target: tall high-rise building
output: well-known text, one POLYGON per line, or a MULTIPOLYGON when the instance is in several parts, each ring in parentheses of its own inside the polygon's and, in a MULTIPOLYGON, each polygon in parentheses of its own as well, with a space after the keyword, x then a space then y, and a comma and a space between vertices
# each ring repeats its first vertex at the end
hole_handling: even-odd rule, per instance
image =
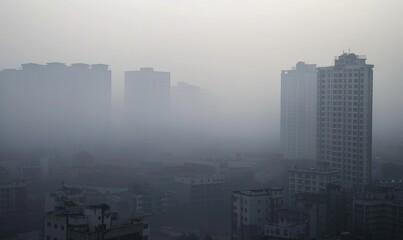
POLYGON ((154 71, 153 68, 140 68, 140 71, 126 71, 125 76, 124 105, 126 134, 129 134, 128 139, 147 143, 158 141, 159 137, 169 122, 170 96, 170 72, 164 72, 154 71))
POLYGON ((30 63, 22 65, 21 69, 7 69, 0 72, 0 142, 6 146, 44 145, 53 147, 63 145, 78 145, 81 149, 83 144, 94 145, 102 143, 109 137, 111 124, 111 72, 106 64, 96 64, 92 65, 79 63, 69 66, 62 63, 53 62, 45 65, 30 63))
POLYGON ((210 107, 208 93, 199 87, 194 85, 183 82, 180 82, 171 87, 171 122, 172 136, 174 136, 176 140, 172 144, 171 148, 176 152, 192 152, 197 148, 205 145, 208 139, 207 129, 211 129, 212 108, 210 107))
POLYGON ((201 122, 205 113, 203 103, 203 93, 199 87, 182 82, 180 82, 171 88, 171 105, 172 119, 175 124, 179 127, 184 129, 193 131, 201 125, 201 122))
POLYGON ((323 67, 318 68, 318 103, 317 134, 317 158, 319 166, 340 170, 340 181, 343 187, 350 188, 361 188, 371 180, 372 136, 372 111, 373 65, 366 64, 366 58, 352 53, 345 53, 335 58, 335 66, 323 67))
POLYGON ((283 157, 287 159, 300 160, 316 160, 316 135, 317 89, 317 72, 316 65, 312 64, 306 64, 302 62, 298 62, 293 70, 283 70, 281 76, 281 144, 283 157))

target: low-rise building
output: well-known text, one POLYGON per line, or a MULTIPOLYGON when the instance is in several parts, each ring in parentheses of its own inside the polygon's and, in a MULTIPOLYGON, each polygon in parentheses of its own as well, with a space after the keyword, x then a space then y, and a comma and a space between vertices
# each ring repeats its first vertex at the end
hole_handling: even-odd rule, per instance
POLYGON ((267 188, 265 189, 261 189, 241 191, 235 191, 232 195, 232 218, 231 235, 232 239, 241 240, 246 240, 253 239, 258 236, 263 236, 266 223, 273 220, 273 214, 275 210, 282 207, 283 203, 283 188, 267 188))
POLYGON ((45 203, 45 212, 53 211, 58 208, 63 207, 62 205, 67 202, 70 202, 75 204, 76 205, 82 206, 87 203, 85 194, 84 193, 82 189, 75 187, 70 186, 72 187, 67 186, 62 183, 62 184, 58 190, 54 192, 48 193, 46 194, 45 203))
POLYGON ((338 175, 339 171, 337 170, 326 169, 314 168, 306 168, 302 169, 295 167, 289 168, 289 191, 290 201, 293 202, 296 194, 304 192, 313 193, 317 193, 325 191, 326 185, 331 183, 336 185, 338 182, 338 175))
POLYGON ((224 177, 217 175, 198 175, 200 176, 195 176, 175 177, 175 196, 176 202, 187 205, 191 207, 203 207, 207 206, 216 205, 222 203, 222 197, 223 185, 225 181, 224 177))
POLYGON ((150 188, 146 189, 135 186, 131 186, 133 187, 129 187, 128 198, 128 210, 135 213, 145 213, 153 215, 157 215, 168 210, 172 206, 174 202, 174 192, 167 190, 158 190, 150 188))
POLYGON ((63 209, 53 211, 46 213, 45 226, 45 240, 90 240, 94 239, 109 240, 122 239, 147 240, 149 233, 148 218, 132 218, 118 220, 117 215, 110 211, 109 205, 103 204, 100 204, 83 207, 73 206, 63 209))
POLYGON ((403 190, 390 187, 380 187, 380 188, 369 190, 355 195, 353 201, 353 230, 355 234, 361 235, 363 239, 379 240, 384 239, 395 240, 402 239, 403 233, 403 190))
POLYGON ((341 187, 337 185, 328 184, 324 192, 316 193, 297 193, 295 200, 295 206, 305 217, 305 221, 307 224, 307 234, 310 239, 320 239, 324 237, 328 237, 339 236, 344 229, 343 223, 345 207, 343 195, 341 191, 341 187))
POLYGON ((292 209, 280 209, 275 212, 274 220, 268 223, 266 222, 264 235, 269 239, 300 239, 305 237, 306 231, 306 223, 302 213, 296 210, 292 209))

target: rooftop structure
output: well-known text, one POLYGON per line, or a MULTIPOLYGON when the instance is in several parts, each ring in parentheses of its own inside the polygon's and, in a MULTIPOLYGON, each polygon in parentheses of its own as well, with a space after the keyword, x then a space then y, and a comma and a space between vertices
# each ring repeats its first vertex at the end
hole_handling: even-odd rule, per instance
POLYGON ((296 210, 292 209, 280 209, 275 211, 275 215, 274 220, 265 224, 265 230, 264 235, 268 237, 274 238, 287 239, 302 239, 306 235, 306 231, 307 225, 304 218, 302 213, 296 210))
POLYGON ((97 237, 102 236, 102 240, 125 239, 129 239, 144 240, 148 239, 149 230, 148 223, 148 219, 143 217, 139 218, 119 219, 117 215, 113 213, 108 205, 104 204, 97 204, 84 207, 71 207, 46 213, 45 228, 45 236, 47 240, 57 239, 60 240, 71 240, 94 239, 100 239, 97 237))
POLYGON ((184 204, 190 207, 198 208, 212 205, 216 205, 222 203, 223 195, 223 185, 225 180, 222 176, 216 175, 198 175, 200 176, 175 177, 175 187, 174 185, 175 198, 178 203, 184 204))
POLYGON ((339 170, 333 169, 308 168, 302 168, 302 169, 295 167, 290 168, 288 173, 289 175, 289 185, 290 201, 293 202, 296 193, 301 193, 306 192, 311 193, 315 193, 324 192, 327 185, 331 183, 334 184, 339 184, 339 170))

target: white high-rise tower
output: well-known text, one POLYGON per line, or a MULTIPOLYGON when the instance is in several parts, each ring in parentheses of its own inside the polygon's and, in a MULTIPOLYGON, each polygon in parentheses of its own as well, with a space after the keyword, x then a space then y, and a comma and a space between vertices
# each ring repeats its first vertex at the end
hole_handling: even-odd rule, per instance
POLYGON ((366 64, 366 58, 352 53, 344 53, 340 56, 335 58, 335 66, 323 67, 318 68, 318 92, 317 155, 318 165, 321 166, 340 170, 340 181, 344 187, 353 188, 361 188, 371 181, 372 136, 372 115, 373 65, 366 64))

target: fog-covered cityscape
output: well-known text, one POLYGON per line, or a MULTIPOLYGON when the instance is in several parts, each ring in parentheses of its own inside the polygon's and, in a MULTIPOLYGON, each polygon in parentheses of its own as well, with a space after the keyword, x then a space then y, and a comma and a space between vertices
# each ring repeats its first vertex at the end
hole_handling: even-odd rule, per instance
POLYGON ((9 240, 269 240, 292 239, 348 240, 403 239, 403 133, 402 88, 400 58, 403 54, 403 23, 400 18, 403 5, 400 1, 344 0, 268 1, 220 0, 192 1, 134 0, 100 1, 2 0, 0 4, 0 25, 3 31, 0 40, 0 215, 0 239, 9 240))

